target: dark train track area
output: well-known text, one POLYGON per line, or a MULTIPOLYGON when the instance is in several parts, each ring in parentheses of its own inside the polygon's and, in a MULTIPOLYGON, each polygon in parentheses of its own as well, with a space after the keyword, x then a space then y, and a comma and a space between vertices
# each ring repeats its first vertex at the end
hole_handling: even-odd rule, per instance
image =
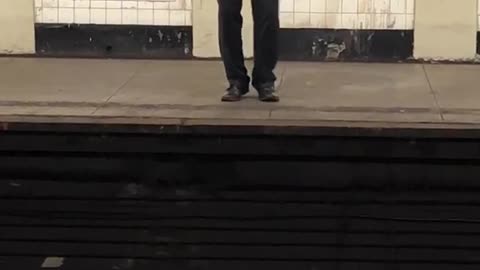
POLYGON ((480 145, 477 129, 414 128, 330 127, 237 127, 197 126, 193 127, 138 125, 8 123, 0 134, 0 270, 12 270, 52 268, 69 270, 84 269, 214 269, 290 269, 294 270, 335 269, 402 269, 480 269, 480 145))

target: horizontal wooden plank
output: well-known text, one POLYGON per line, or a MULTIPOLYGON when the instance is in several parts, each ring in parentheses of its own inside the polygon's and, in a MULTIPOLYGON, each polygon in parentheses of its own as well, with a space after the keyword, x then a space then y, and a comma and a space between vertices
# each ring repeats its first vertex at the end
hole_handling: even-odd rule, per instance
POLYGON ((39 217, 27 217, 9 216, 11 217, 0 217, 0 227, 10 226, 27 227, 54 227, 59 228, 72 227, 88 229, 91 228, 107 228, 157 230, 176 230, 223 231, 240 231, 263 232, 289 232, 306 233, 331 232, 372 233, 383 234, 387 233, 396 234, 447 234, 470 235, 478 235, 480 230, 478 224, 466 223, 399 222, 381 222, 377 220, 373 221, 358 220, 354 222, 353 220, 322 220, 319 222, 299 222, 290 220, 284 221, 277 220, 272 222, 264 221, 254 221, 244 222, 209 220, 177 220, 165 221, 167 220, 123 219, 119 220, 110 218, 98 219, 74 218, 56 218, 37 216, 39 217))
POLYGON ((129 258, 138 258, 166 260, 174 259, 179 260, 211 259, 222 260, 236 260, 287 261, 329 261, 338 260, 366 262, 433 262, 449 264, 480 264, 478 258, 480 251, 473 250, 432 250, 400 248, 344 247, 323 247, 319 246, 313 247, 283 247, 279 246, 267 247, 250 246, 246 247, 236 246, 166 245, 160 245, 130 244, 126 245, 118 244, 85 244, 77 243, 71 244, 47 242, 0 242, 0 255, 7 256, 44 256, 69 257, 129 258))
MULTIPOLYGON (((303 262, 299 261, 295 262, 249 261, 231 261, 209 260, 168 261, 125 258, 110 259, 94 258, 83 258, 69 257, 63 259, 62 270, 106 269, 126 269, 145 270, 158 269, 181 270, 222 270, 226 269, 239 270, 247 269, 258 270, 270 269, 285 270, 307 270, 316 269, 335 270, 339 269, 344 270, 352 269, 369 270, 382 270, 387 269, 410 270, 423 270, 429 267, 433 267, 437 270, 449 270, 453 267, 457 270, 474 270, 478 269, 478 265, 459 264, 448 264, 422 263, 418 264, 410 263, 386 263, 346 262, 342 261, 332 262, 317 262, 309 261, 303 262)), ((20 257, 3 258, 0 262, 1 269, 39 269, 46 257, 20 257)))
POLYGON ((0 179, 0 200, 20 199, 33 200, 76 200, 105 201, 158 202, 190 201, 195 202, 221 201, 230 202, 261 203, 336 204, 346 205, 351 204, 420 205, 462 205, 471 206, 480 204, 479 190, 472 189, 459 186, 455 189, 440 189, 432 187, 427 189, 423 187, 395 187, 387 186, 374 188, 360 187, 347 187, 343 189, 329 188, 322 188, 316 189, 308 187, 292 187, 258 186, 257 189, 239 186, 212 187, 207 184, 189 184, 170 187, 155 183, 121 182, 105 182, 101 180, 89 179, 85 181, 71 181, 67 179, 55 181, 51 180, 44 180, 10 179, 0 179))
POLYGON ((480 190, 459 187, 450 189, 445 189, 417 187, 396 187, 387 186, 372 188, 351 186, 343 189, 332 188, 290 187, 260 186, 256 187, 228 186, 213 187, 203 183, 181 185, 170 187, 155 183, 117 182, 105 182, 100 180, 90 179, 86 181, 72 181, 68 179, 55 181, 51 180, 0 179, 0 200, 20 199, 33 200, 53 200, 66 201, 75 200, 92 201, 137 202, 141 203, 146 202, 156 203, 161 202, 189 201, 194 202, 221 202, 268 203, 276 204, 281 203, 345 205, 354 204, 409 205, 461 205, 472 206, 480 204, 480 190))
POLYGON ((422 139, 411 137, 406 138, 343 136, 320 136, 314 137, 292 136, 265 136, 261 135, 253 136, 226 135, 194 136, 169 135, 163 134, 155 136, 147 134, 131 134, 127 135, 111 133, 95 134, 80 134, 44 133, 36 133, 2 132, 0 143, 0 152, 67 152, 90 153, 143 154, 173 154, 255 155, 259 156, 266 155, 281 156, 288 158, 305 156, 334 158, 338 157, 375 158, 404 158, 427 159, 461 159, 479 160, 479 144, 477 140, 422 139))
POLYGON ((71 201, 53 200, 3 200, 0 206, 0 215, 9 216, 55 218, 60 219, 119 220, 161 220, 167 222, 191 222, 200 221, 265 223, 266 224, 288 222, 307 223, 337 220, 354 221, 362 220, 367 221, 425 223, 465 223, 480 224, 479 206, 455 205, 450 206, 440 205, 436 206, 424 205, 361 205, 298 204, 284 203, 277 204, 265 203, 237 202, 209 201, 205 202, 194 202, 184 201, 174 202, 117 201, 87 201, 75 200, 71 201))
POLYGON ((164 186, 203 185, 212 188, 242 187, 251 189, 267 186, 281 188, 313 188, 317 189, 326 188, 342 188, 361 187, 368 188, 401 187, 446 188, 453 187, 466 189, 471 188, 479 189, 480 185, 478 178, 480 174, 480 166, 460 164, 444 164, 392 163, 388 161, 376 162, 297 161, 278 161, 266 160, 260 161, 214 160, 197 159, 193 157, 185 157, 181 160, 158 160, 154 158, 144 159, 140 157, 134 158, 103 157, 94 155, 82 157, 62 156, 13 156, 0 156, 0 179, 54 179, 59 181, 63 179, 82 181, 103 180, 123 182, 149 182, 164 186))
POLYGON ((58 241, 68 243, 85 243, 98 244, 105 243, 159 245, 204 245, 209 246, 213 245, 252 246, 331 246, 380 247, 443 250, 447 249, 456 250, 480 250, 480 235, 471 235, 465 234, 461 235, 449 234, 451 235, 429 233, 419 234, 397 233, 385 231, 381 233, 353 233, 338 231, 319 233, 266 232, 228 231, 168 230, 157 230, 153 227, 149 230, 108 228, 70 228, 40 227, 3 227, 0 236, 0 241, 24 241, 41 242, 58 241))

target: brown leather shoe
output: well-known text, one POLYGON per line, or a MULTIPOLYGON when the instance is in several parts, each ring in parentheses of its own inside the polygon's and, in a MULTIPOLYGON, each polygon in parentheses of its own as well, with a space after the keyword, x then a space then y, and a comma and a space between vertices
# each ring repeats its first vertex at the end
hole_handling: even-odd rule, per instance
POLYGON ((221 100, 224 102, 233 102, 240 101, 244 95, 248 93, 248 88, 242 88, 235 84, 232 84, 226 91, 226 93, 222 96, 221 100))
POLYGON ((276 94, 275 87, 274 83, 266 83, 256 87, 256 88, 259 94, 259 100, 263 102, 279 102, 280 99, 278 95, 276 94))

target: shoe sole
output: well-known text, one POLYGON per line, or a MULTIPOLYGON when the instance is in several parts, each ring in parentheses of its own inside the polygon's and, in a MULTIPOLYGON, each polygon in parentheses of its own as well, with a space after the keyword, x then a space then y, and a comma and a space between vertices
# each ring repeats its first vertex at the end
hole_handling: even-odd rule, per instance
POLYGON ((221 100, 223 102, 237 102, 242 100, 243 96, 247 94, 249 92, 247 91, 243 93, 242 93, 240 97, 222 97, 221 100))
POLYGON ((259 98, 260 101, 265 102, 278 102, 281 100, 277 97, 269 97, 267 98, 259 98))
POLYGON ((236 102, 241 101, 242 98, 222 98, 221 101, 224 102, 236 102))

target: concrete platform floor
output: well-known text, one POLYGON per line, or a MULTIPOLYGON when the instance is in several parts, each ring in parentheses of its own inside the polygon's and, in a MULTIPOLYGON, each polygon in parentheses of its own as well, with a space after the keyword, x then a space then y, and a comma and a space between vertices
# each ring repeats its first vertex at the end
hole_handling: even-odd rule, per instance
POLYGON ((390 123, 480 123, 480 66, 472 65, 377 64, 373 63, 331 63, 281 62, 278 67, 278 87, 282 100, 279 104, 265 104, 258 101, 253 91, 242 102, 225 104, 219 101, 226 85, 222 63, 215 61, 167 61, 84 59, 0 58, 0 117, 29 116, 81 117, 87 119, 118 117, 129 119, 134 123, 138 118, 173 119, 202 119, 219 120, 224 123, 237 120, 257 122, 270 121, 339 121, 390 123))

